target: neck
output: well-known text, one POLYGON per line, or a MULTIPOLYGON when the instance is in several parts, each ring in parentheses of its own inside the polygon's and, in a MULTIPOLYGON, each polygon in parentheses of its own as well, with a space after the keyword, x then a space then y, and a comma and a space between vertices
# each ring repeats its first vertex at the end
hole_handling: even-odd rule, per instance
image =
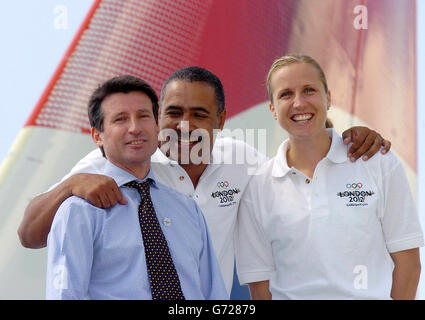
POLYGON ((289 142, 289 147, 287 153, 287 158, 288 166, 296 168, 307 176, 311 178, 313 177, 315 169, 318 163, 325 157, 329 150, 331 145, 331 140, 325 129, 318 134, 314 136, 306 138, 297 138, 290 135, 289 142))
POLYGON ((150 168, 150 159, 142 163, 133 166, 131 165, 126 165, 119 163, 114 163, 114 162, 110 160, 113 164, 130 173, 134 176, 140 180, 142 180, 146 177, 149 172, 150 168))
MULTIPOLYGON (((212 158, 210 153, 209 152, 208 156, 204 157, 199 164, 191 164, 193 163, 186 164, 182 164, 182 161, 178 161, 179 165, 184 169, 190 178, 194 188, 195 190, 201 176, 210 162, 212 158)), ((163 150, 159 147, 160 151, 168 158, 172 160, 173 160, 169 153, 163 150)))

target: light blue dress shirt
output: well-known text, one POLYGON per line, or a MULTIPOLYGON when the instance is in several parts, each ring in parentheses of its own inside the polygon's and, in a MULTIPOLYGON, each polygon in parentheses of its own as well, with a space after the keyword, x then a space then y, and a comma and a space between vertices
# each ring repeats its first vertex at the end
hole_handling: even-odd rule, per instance
MULTIPOLYGON (((110 209, 101 209, 80 198, 73 196, 64 201, 58 210, 53 222, 47 241, 48 253, 46 288, 46 299, 151 299, 151 294, 146 265, 143 242, 138 216, 140 196, 136 189, 123 187, 125 183, 135 180, 140 181, 128 172, 114 165, 108 161, 105 167, 104 174, 111 177, 116 181, 129 204, 124 205, 118 204, 110 209)), ((151 170, 145 179, 150 178, 154 181, 150 189, 152 201, 162 230, 167 240, 171 255, 180 279, 181 286, 186 299, 229 299, 202 212, 192 199, 156 181, 151 170)))

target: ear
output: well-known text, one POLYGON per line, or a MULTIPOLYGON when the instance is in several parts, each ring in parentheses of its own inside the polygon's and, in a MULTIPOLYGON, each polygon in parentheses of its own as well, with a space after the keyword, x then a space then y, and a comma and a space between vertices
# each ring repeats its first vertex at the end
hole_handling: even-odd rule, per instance
POLYGON ((103 141, 102 132, 97 129, 92 127, 91 130, 91 135, 93 140, 97 146, 102 147, 103 147, 103 141))
POLYGON ((224 108, 220 114, 219 117, 219 124, 218 126, 219 130, 222 130, 224 126, 226 118, 226 109, 224 108))
POLYGON ((275 120, 277 120, 277 113, 273 105, 271 104, 273 103, 269 103, 269 108, 275 120))
POLYGON ((159 126, 159 122, 158 120, 155 124, 155 131, 157 136, 159 136, 160 131, 159 126))
POLYGON ((331 105, 331 94, 330 90, 328 90, 327 97, 327 110, 329 110, 331 105))

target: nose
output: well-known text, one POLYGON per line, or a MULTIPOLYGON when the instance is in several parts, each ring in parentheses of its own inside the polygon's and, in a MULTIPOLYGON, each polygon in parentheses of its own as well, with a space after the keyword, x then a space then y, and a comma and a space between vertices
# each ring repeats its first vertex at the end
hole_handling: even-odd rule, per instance
POLYGON ((139 122, 136 117, 132 117, 130 120, 129 124, 129 128, 128 130, 131 134, 135 135, 139 134, 142 130, 141 124, 139 122))
POLYGON ((190 125, 189 120, 182 119, 178 122, 177 126, 177 130, 181 131, 183 133, 189 133, 190 131, 190 125))
POLYGON ((189 112, 184 112, 183 116, 179 119, 179 121, 176 128, 182 132, 189 132, 192 130, 191 126, 192 126, 189 112))
POLYGON ((305 99, 302 93, 296 93, 294 97, 293 103, 293 107, 295 108, 299 108, 304 106, 305 104, 305 99))

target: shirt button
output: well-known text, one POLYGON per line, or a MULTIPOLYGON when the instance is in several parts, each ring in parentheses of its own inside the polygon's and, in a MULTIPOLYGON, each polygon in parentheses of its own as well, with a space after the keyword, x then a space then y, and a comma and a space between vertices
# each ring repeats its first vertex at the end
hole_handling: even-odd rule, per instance
POLYGON ((180 176, 179 179, 181 181, 185 180, 184 179, 184 176, 180 176))
POLYGON ((311 183, 310 182, 310 179, 306 179, 305 182, 307 184, 311 183))

